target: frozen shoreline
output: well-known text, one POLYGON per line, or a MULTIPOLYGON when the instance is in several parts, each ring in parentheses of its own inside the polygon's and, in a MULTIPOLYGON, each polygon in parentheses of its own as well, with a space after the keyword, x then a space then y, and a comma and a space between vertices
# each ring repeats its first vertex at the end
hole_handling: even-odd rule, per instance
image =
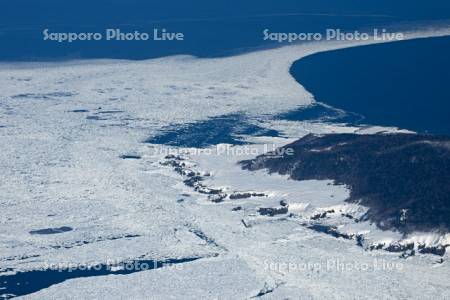
MULTIPOLYGON (((390 272, 375 270, 379 282, 373 284, 373 273, 345 272, 289 272, 264 268, 266 261, 302 263, 333 259, 371 263, 373 256, 396 262, 399 258, 383 254, 368 254, 345 241, 331 239, 303 228, 294 222, 264 222, 250 229, 242 227, 240 213, 233 212, 228 204, 214 205, 195 195, 183 196, 186 191, 180 176, 160 166, 161 155, 153 155, 152 145, 141 143, 165 125, 192 122, 214 116, 237 113, 255 116, 277 113, 312 103, 314 99, 289 75, 289 68, 295 60, 317 52, 368 44, 364 43, 315 43, 285 47, 222 58, 207 59, 179 56, 142 61, 95 61, 55 64, 43 72, 42 65, 30 67, 0 65, 0 116, 0 144, 5 145, 0 154, 0 190, 0 208, 3 213, 0 217, 0 268, 25 271, 42 268, 49 264, 67 262, 81 263, 104 262, 105 258, 123 260, 136 258, 159 259, 178 257, 205 257, 185 265, 181 272, 165 268, 128 275, 73 279, 33 294, 28 298, 107 296, 144 298, 149 281, 160 288, 151 295, 161 299, 171 291, 170 279, 177 282, 180 294, 190 290, 192 298, 221 296, 244 298, 253 296, 265 288, 274 290, 274 298, 301 293, 306 297, 362 296, 361 285, 367 287, 365 296, 419 296, 417 292, 436 297, 449 293, 445 279, 449 271, 448 263, 434 269, 431 258, 419 258, 402 262, 406 269, 390 272), (30 235, 32 231, 70 226, 72 231, 49 235, 30 235), (389 290, 393 281, 404 288, 398 291, 389 290), (119 158, 130 153, 141 158, 133 160, 119 158), (425 271, 430 276, 425 281, 421 276, 425 271), (175 200, 186 197, 182 205, 175 200), (130 292, 129 285, 137 288, 130 292)), ((346 193, 341 187, 329 187, 324 182, 290 183, 291 190, 299 189, 301 196, 308 195, 326 200, 330 192, 345 197, 346 193)), ((288 136, 293 138, 309 132, 351 131, 356 129, 327 125, 281 122, 278 127, 285 128, 288 136)), ((407 37, 416 38, 450 35, 450 28, 435 32, 410 33, 407 37)), ((229 166, 233 163, 226 158, 217 163, 205 161, 211 167, 229 166)), ((263 175, 268 185, 279 186, 282 179, 263 175)), ((282 146, 291 139, 279 138, 272 141, 282 146)), ((243 180, 249 189, 253 183, 243 180)))

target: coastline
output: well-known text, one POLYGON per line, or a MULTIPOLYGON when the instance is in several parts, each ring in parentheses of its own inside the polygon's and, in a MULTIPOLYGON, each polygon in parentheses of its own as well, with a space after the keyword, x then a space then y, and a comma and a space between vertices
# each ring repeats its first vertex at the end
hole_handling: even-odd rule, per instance
MULTIPOLYGON (((95 61, 62 64, 43 70, 39 68, 0 69, 0 82, 3 87, 0 106, 4 128, 0 128, 0 144, 7 145, 0 155, 0 163, 5 170, 0 185, 5 192, 0 208, 5 212, 0 223, 2 258, 0 267, 15 273, 45 268, 46 264, 103 262, 106 256, 122 262, 134 258, 152 259, 176 257, 201 257, 177 270, 166 268, 124 276, 77 278, 43 289, 28 297, 37 298, 68 294, 82 297, 116 292, 111 286, 116 287, 118 295, 132 285, 131 295, 138 296, 149 290, 144 282, 155 282, 161 297, 173 290, 169 283, 176 279, 182 292, 203 285, 230 298, 246 295, 251 297, 267 286, 273 288, 275 297, 301 292, 324 299, 331 294, 361 296, 358 286, 367 285, 366 297, 376 296, 394 280, 405 287, 425 287, 432 282, 445 283, 442 271, 434 268, 425 281, 415 275, 429 270, 433 258, 418 258, 405 264, 405 270, 395 270, 387 276, 385 270, 375 270, 378 282, 373 284, 373 273, 313 272, 282 273, 264 269, 265 261, 278 260, 296 262, 331 260, 372 263, 373 258, 352 244, 322 236, 291 221, 259 223, 258 217, 253 228, 243 227, 241 213, 232 211, 235 202, 215 205, 196 194, 185 196, 189 191, 171 169, 162 167, 163 155, 154 155, 154 145, 144 144, 144 140, 169 124, 186 124, 224 114, 241 113, 258 117, 314 103, 314 98, 289 73, 292 62, 318 51, 361 45, 361 43, 311 43, 222 58, 203 59, 186 56, 177 56, 141 61, 95 61), (71 231, 52 235, 32 235, 28 233, 50 227, 70 226, 71 231), (341 289, 343 283, 350 285, 350 292, 341 289), (322 284, 324 289, 317 289, 317 283, 322 284), (230 265, 234 276, 230 276, 230 265)), ((257 180, 241 180, 244 171, 236 169, 235 157, 224 157, 220 160, 200 156, 200 166, 211 173, 220 186, 238 187, 244 191, 250 190, 263 178, 263 188, 273 190, 276 197, 262 197, 249 205, 277 205, 280 198, 290 193, 295 201, 312 198, 326 203, 343 200, 348 196, 346 188, 323 181, 292 182, 281 176, 255 175, 257 180)), ((411 34, 411 38, 431 37, 441 34, 450 35, 450 29, 438 32, 411 34)), ((293 139, 284 137, 274 139, 280 146, 293 139)), ((397 262, 399 258, 377 253, 380 258, 397 262)), ((293 134, 297 136, 312 129, 306 126, 293 134)), ((337 128, 327 127, 319 130, 325 133, 337 128)), ((449 293, 444 285, 438 292, 449 293)))

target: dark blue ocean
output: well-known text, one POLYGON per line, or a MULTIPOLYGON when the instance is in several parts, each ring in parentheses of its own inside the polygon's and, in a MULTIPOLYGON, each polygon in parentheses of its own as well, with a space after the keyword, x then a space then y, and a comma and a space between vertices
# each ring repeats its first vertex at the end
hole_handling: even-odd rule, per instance
POLYGON ((297 61, 291 68, 291 74, 320 101, 337 108, 356 113, 364 117, 360 122, 368 124, 395 126, 424 133, 443 134, 450 135, 450 55, 450 37, 422 39, 344 49, 316 54, 297 61))
POLYGON ((345 1, 325 0, 252 1, 196 0, 189 1, 175 0, 162 1, 128 0, 65 1, 57 0, 16 0, 0 2, 0 61, 25 60, 45 60, 91 58, 110 58, 141 59, 178 54, 190 54, 200 56, 223 56, 256 48, 276 45, 276 42, 262 41, 262 31, 267 27, 273 32, 319 32, 327 28, 360 29, 384 26, 409 26, 418 22, 439 22, 450 19, 450 2, 443 0, 432 0, 424 2, 419 0, 405 1, 377 0, 363 1, 349 0, 345 1), (148 32, 156 28, 185 33, 184 41, 157 42, 153 41, 78 41, 71 43, 60 43, 44 41, 42 31, 47 28, 52 32, 101 32, 108 28, 118 28, 125 32, 139 31, 148 32))

